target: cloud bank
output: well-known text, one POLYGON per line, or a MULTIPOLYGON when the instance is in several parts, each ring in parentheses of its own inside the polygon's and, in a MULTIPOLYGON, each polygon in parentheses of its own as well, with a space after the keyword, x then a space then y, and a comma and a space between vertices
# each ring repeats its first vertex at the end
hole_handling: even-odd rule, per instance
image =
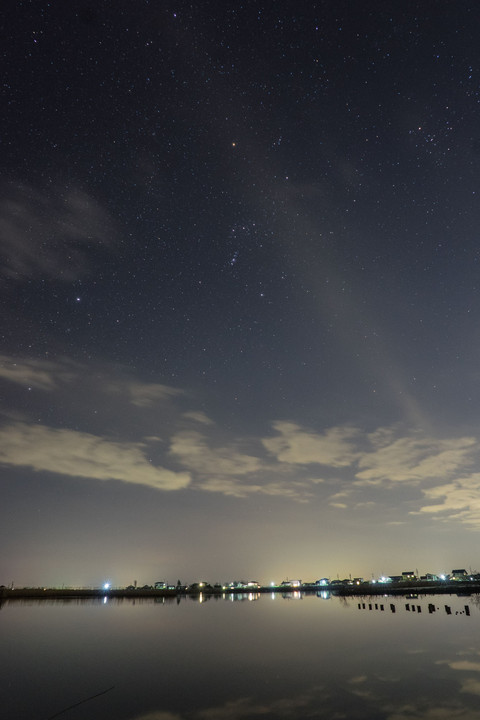
POLYGON ((22 410, 15 418, 3 407, 4 424, 0 429, 0 463, 12 467, 29 467, 36 471, 103 481, 111 479, 167 491, 184 489, 221 494, 229 498, 275 497, 302 502, 320 501, 341 513, 353 508, 372 513, 379 503, 392 508, 391 522, 410 522, 416 514, 429 521, 459 522, 471 528, 480 528, 480 446, 477 435, 441 436, 399 426, 380 427, 369 433, 349 424, 318 430, 287 420, 274 420, 262 435, 238 437, 218 426, 205 410, 195 407, 195 397, 184 389, 142 381, 123 368, 91 367, 65 360, 53 361, 17 359, 0 356, 0 382, 6 386, 30 390, 22 410), (46 405, 48 422, 42 419, 46 405), (403 507, 399 507, 400 487, 403 507))

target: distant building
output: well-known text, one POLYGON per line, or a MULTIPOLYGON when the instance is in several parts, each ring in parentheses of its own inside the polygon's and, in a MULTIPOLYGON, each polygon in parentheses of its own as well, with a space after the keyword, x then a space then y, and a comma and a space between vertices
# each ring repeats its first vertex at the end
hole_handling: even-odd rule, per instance
POLYGON ((467 569, 453 569, 451 573, 450 579, 455 580, 463 580, 468 579, 469 576, 466 570, 467 569))
POLYGON ((281 582, 280 587, 292 587, 296 588, 301 587, 301 580, 295 579, 297 580, 286 580, 281 582))
POLYGON ((402 572, 402 579, 405 580, 412 580, 416 579, 416 576, 414 571, 406 571, 402 572))
POLYGON ((247 589, 251 590, 260 588, 260 584, 256 581, 246 581, 243 580, 239 581, 234 581, 223 585, 222 588, 226 590, 238 590, 247 589))

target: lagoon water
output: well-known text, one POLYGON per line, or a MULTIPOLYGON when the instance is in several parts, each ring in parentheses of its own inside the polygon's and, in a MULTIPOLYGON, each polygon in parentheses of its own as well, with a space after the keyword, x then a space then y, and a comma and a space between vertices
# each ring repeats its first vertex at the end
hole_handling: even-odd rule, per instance
POLYGON ((0 717, 15 720, 176 720, 230 720, 288 718, 423 720, 480 720, 480 596, 463 597, 449 596, 350 598, 294 594, 212 598, 183 598, 178 602, 158 599, 86 601, 8 601, 0 608, 0 717))

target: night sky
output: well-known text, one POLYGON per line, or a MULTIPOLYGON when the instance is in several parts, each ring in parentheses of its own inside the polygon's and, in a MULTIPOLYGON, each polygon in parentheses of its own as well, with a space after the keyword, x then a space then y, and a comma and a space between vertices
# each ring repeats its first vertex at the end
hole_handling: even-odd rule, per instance
POLYGON ((1 10, 0 241, 1 314, 0 403, 0 585, 84 585, 171 582, 301 579, 444 571, 457 567, 479 569, 480 479, 480 7, 474 0, 301 1, 65 0, 4 0, 1 10))

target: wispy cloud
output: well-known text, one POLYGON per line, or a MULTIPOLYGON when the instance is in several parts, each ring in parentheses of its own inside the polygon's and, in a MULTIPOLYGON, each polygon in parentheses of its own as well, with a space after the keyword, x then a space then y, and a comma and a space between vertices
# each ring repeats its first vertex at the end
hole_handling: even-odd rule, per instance
POLYGON ((158 402, 161 402, 167 399, 179 396, 185 394, 182 390, 161 384, 132 382, 126 385, 132 404, 138 407, 149 407, 158 402))
POLYGON ((209 477, 198 482, 196 487, 202 490, 209 492, 220 493, 230 497, 245 498, 254 495, 274 496, 286 498, 300 502, 307 502, 313 495, 307 483, 295 482, 290 483, 286 482, 279 482, 265 481, 258 483, 248 483, 232 477, 209 477))
POLYGON ((41 390, 49 391, 55 388, 59 376, 66 380, 70 379, 72 375, 58 364, 45 361, 39 361, 32 359, 19 360, 17 361, 10 357, 1 354, 0 359, 0 378, 25 387, 30 387, 41 390))
POLYGON ((87 433, 64 429, 56 429, 41 425, 29 425, 22 422, 0 429, 0 462, 7 465, 21 467, 29 467, 36 471, 46 471, 72 477, 80 477, 101 480, 119 480, 130 484, 143 485, 159 490, 176 490, 187 487, 190 483, 190 475, 185 472, 174 472, 162 467, 157 467, 150 463, 145 451, 145 447, 138 443, 116 442, 87 433))
POLYGON ((66 194, 53 188, 44 191, 22 184, 4 183, 2 187, 2 198, 0 202, 0 273, 4 276, 20 280, 37 275, 69 282, 92 270, 89 254, 92 248, 100 246, 107 248, 113 244, 114 232, 112 222, 108 214, 96 200, 79 189, 73 189, 66 194))
POLYGON ((214 421, 209 418, 204 412, 200 411, 190 411, 184 413, 183 417, 196 423, 204 425, 215 425, 214 421))

